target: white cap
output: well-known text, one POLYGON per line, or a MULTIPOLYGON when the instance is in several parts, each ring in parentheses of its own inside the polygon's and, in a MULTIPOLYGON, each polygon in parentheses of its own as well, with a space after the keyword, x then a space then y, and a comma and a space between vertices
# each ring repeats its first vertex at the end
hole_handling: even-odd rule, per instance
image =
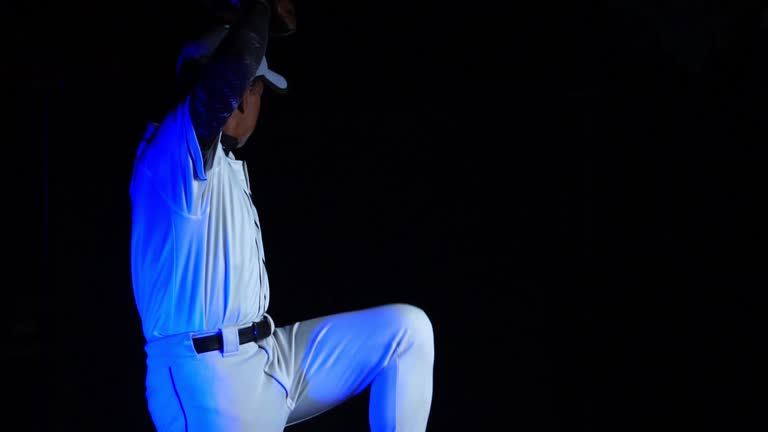
POLYGON ((264 56, 261 62, 257 71, 257 77, 263 76, 266 82, 272 86, 275 90, 279 91, 283 91, 287 90, 287 82, 285 78, 281 75, 275 72, 268 67, 266 56, 264 56))

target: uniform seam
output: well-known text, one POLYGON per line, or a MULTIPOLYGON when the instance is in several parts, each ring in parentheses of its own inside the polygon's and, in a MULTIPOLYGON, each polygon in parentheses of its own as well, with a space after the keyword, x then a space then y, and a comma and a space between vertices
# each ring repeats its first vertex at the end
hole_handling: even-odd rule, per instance
POLYGON ((175 380, 172 369, 171 367, 168 367, 168 372, 170 376, 172 385, 180 408, 184 417, 185 432, 189 430, 189 424, 188 417, 175 380))

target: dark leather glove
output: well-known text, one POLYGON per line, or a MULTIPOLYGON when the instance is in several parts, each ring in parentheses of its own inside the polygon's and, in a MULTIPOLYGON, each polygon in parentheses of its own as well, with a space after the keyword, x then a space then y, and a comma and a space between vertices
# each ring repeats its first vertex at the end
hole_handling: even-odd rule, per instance
POLYGON ((266 4, 270 7, 271 13, 269 33, 269 37, 280 37, 289 35, 295 33, 296 29, 296 21, 294 0, 197 0, 211 13, 217 23, 224 25, 234 23, 239 17, 244 9, 250 4, 257 2, 266 4))

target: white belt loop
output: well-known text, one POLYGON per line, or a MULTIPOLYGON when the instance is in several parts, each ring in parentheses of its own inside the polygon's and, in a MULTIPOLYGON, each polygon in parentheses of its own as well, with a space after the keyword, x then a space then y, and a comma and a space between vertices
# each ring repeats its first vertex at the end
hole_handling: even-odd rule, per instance
POLYGON ((228 327, 221 328, 222 341, 223 343, 222 349, 222 353, 223 357, 228 357, 233 356, 238 354, 240 345, 238 331, 237 327, 230 326, 228 327))
POLYGON ((275 329, 275 324, 272 318, 269 314, 265 313, 262 315, 267 318, 270 325, 270 331, 267 337, 272 335, 274 333, 275 329))

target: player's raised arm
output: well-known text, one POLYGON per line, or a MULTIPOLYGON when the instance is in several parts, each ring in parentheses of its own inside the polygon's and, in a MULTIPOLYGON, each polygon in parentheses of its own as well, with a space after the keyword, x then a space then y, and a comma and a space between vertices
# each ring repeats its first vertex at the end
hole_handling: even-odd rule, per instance
POLYGON ((210 58, 201 66, 196 80, 189 94, 189 113, 201 150, 205 154, 215 142, 224 125, 240 102, 245 90, 255 77, 259 65, 266 51, 271 17, 271 7, 266 0, 249 0, 241 5, 242 10, 237 19, 231 24, 210 58))

